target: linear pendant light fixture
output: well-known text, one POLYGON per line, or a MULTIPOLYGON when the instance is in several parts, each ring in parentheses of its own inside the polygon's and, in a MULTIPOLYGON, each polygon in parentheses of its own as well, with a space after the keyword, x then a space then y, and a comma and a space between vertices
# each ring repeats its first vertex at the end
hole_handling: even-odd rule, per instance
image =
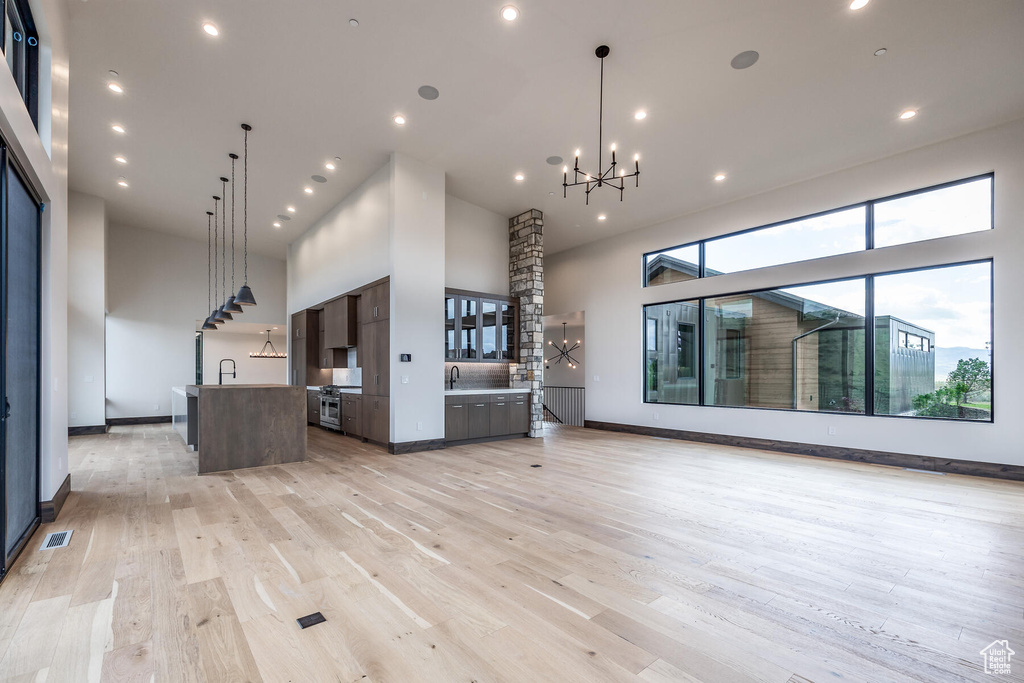
MULTIPOLYGON (((212 306, 212 261, 211 257, 212 245, 212 220, 213 212, 207 211, 208 223, 208 306, 212 306)), ((201 328, 203 330, 218 330, 217 326, 213 319, 212 313, 204 322, 201 328)))
MULTIPOLYGON (((235 257, 236 253, 235 242, 235 162, 239 158, 237 154, 231 153, 229 155, 231 162, 231 236, 232 258, 231 262, 232 266, 231 271, 232 275, 231 282, 231 292, 235 292, 235 257)), ((235 302, 235 295, 232 293, 228 298, 222 310, 235 314, 239 314, 243 312, 242 307, 235 302)))
POLYGON ((610 47, 601 44, 595 51, 596 56, 601 60, 600 81, 599 128, 598 161, 597 174, 593 174, 582 172, 579 167, 579 159, 580 151, 576 150, 574 170, 574 182, 569 184, 567 178, 568 166, 563 166, 563 198, 567 197, 567 188, 576 186, 585 185, 586 204, 589 205, 589 195, 594 189, 607 186, 620 192, 620 200, 622 202, 626 178, 636 178, 636 187, 639 187, 639 154, 634 157, 635 169, 633 173, 627 174, 624 169, 616 175, 617 162, 615 145, 611 145, 611 165, 607 170, 603 170, 602 164, 603 156, 603 90, 604 60, 610 52, 610 47))
POLYGON ((250 352, 250 358, 265 359, 283 359, 287 357, 287 352, 278 352, 272 343, 270 338, 271 330, 266 330, 267 335, 267 339, 260 352, 250 352))
MULTIPOLYGON (((217 251, 219 242, 218 214, 220 198, 219 196, 212 196, 215 201, 214 214, 214 270, 213 268, 214 301, 218 300, 219 292, 217 285, 218 267, 217 251)), ((218 324, 222 323, 226 320, 222 315, 219 308, 214 308, 211 314, 212 320, 218 324)))
POLYGON ((256 302, 247 280, 247 193, 248 179, 247 172, 248 150, 248 134, 252 129, 251 125, 244 123, 240 125, 244 132, 243 173, 243 232, 244 248, 243 255, 244 259, 243 280, 244 283, 235 296, 235 303, 244 306, 255 306, 256 302))
MULTIPOLYGON (((227 264, 226 257, 227 233, 226 208, 227 205, 226 192, 228 180, 226 177, 219 177, 222 184, 222 195, 225 199, 221 205, 221 224, 223 231, 223 238, 221 244, 221 262, 222 266, 221 275, 221 288, 222 294, 227 292, 226 281, 227 264)), ((219 315, 228 321, 233 319, 232 313, 226 310, 226 302, 220 306, 218 311, 219 315)))

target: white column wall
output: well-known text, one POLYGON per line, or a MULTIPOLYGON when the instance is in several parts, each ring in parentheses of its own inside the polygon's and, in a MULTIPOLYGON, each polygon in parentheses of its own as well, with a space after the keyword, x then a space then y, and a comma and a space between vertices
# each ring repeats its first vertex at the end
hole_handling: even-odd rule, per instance
POLYGON ((68 241, 68 391, 69 426, 100 426, 105 424, 105 319, 106 219, 105 202, 101 198, 77 192, 69 192, 68 241))

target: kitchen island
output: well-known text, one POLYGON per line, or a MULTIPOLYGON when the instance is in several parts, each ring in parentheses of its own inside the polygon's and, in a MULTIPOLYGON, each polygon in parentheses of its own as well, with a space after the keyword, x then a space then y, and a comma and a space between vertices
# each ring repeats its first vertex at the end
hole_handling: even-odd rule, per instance
POLYGON ((198 473, 205 473, 302 461, 306 459, 307 435, 306 431, 307 411, 304 387, 283 385, 236 385, 188 385, 184 391, 189 398, 188 431, 197 436, 198 473))

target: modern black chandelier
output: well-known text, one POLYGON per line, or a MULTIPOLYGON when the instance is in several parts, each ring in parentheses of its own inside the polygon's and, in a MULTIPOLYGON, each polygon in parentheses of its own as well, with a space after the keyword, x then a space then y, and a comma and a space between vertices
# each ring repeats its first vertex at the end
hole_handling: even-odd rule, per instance
POLYGON ((260 352, 250 352, 250 358, 267 359, 282 359, 287 357, 287 352, 278 352, 270 340, 271 330, 266 330, 267 335, 267 339, 260 352))
POLYGON ((639 153, 634 156, 634 172, 627 174, 625 169, 621 169, 616 173, 617 166, 615 145, 611 145, 611 164, 605 171, 603 167, 603 91, 604 59, 610 54, 610 47, 601 44, 595 51, 596 56, 601 60, 600 75, 599 136, 597 174, 582 172, 579 167, 580 150, 576 149, 574 168, 574 179, 573 183, 568 182, 568 166, 563 166, 563 198, 567 197, 567 188, 582 185, 586 186, 585 194, 586 198, 586 204, 589 205, 589 196, 592 190, 601 187, 608 187, 620 191, 620 200, 622 202, 626 178, 636 178, 636 187, 639 187, 639 153))
POLYGON ((567 323, 563 322, 563 343, 561 347, 554 347, 553 341, 549 341, 549 345, 555 348, 558 353, 545 361, 549 363, 554 360, 554 364, 559 364, 563 359, 567 361, 567 365, 574 370, 578 365, 578 361, 570 354, 581 346, 581 340, 577 340, 573 346, 569 348, 566 336, 566 329, 567 323))

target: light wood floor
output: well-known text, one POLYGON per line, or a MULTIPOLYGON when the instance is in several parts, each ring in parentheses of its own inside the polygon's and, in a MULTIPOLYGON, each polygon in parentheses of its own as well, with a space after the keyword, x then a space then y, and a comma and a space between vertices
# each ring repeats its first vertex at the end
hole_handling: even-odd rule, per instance
POLYGON ((168 426, 115 428, 109 435, 72 438, 72 492, 57 524, 42 527, 0 591, 0 679, 24 681, 439 681, 587 682, 598 681, 986 681, 979 650, 997 638, 1024 654, 1024 487, 1015 483, 902 470, 562 427, 543 440, 519 440, 397 457, 319 429, 310 429, 310 462, 197 478, 195 458, 168 426), (68 549, 38 551, 44 532, 75 529, 68 549), (294 619, 321 610, 328 622, 302 631, 294 619))

